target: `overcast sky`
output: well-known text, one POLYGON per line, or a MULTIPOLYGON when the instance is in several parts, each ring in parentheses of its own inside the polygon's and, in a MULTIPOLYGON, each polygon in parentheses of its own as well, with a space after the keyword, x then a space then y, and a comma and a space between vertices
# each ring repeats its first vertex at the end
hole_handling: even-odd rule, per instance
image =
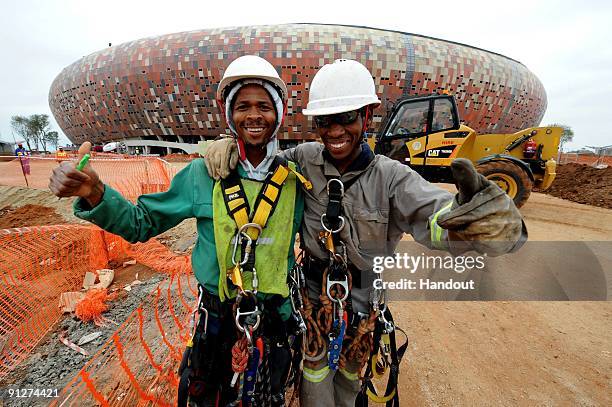
MULTIPOLYGON (((581 1, 507 0, 503 2, 487 1, 385 1, 337 0, 277 1, 157 0, 140 1, 132 0, 8 0, 3 2, 0 18, 0 36, 2 43, 0 70, 2 97, 0 104, 0 138, 12 142, 10 116, 46 113, 52 117, 48 104, 48 91, 53 80, 63 68, 84 56, 107 47, 110 41, 114 45, 141 38, 182 31, 231 26, 292 23, 298 22, 352 24, 415 33, 463 43, 499 53, 520 61, 540 79, 547 91, 548 105, 542 124, 559 123, 571 126, 575 132, 574 141, 569 147, 612 145, 612 103, 612 1, 581 1)), ((53 119, 53 128, 62 132, 53 119)))

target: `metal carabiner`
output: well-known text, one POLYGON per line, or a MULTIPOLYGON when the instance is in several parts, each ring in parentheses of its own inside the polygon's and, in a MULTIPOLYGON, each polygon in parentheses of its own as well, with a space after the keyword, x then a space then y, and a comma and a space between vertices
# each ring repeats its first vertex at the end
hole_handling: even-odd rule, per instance
MULTIPOLYGON (((234 244, 232 254, 232 262, 234 266, 243 265, 248 261, 248 257, 246 255, 244 260, 240 262, 235 259, 237 252, 238 246, 242 244, 242 236, 244 235, 239 232, 235 234, 234 240, 234 244)), ((252 242, 251 238, 248 235, 244 234, 245 237, 249 240, 248 244, 249 246, 252 242)))
POLYGON ((261 234, 262 230, 262 226, 256 223, 246 223, 239 228, 236 234, 232 256, 232 261, 235 266, 239 263, 234 259, 237 251, 238 244, 242 244, 242 237, 247 238, 247 243, 245 247, 243 260, 240 262, 240 266, 246 264, 249 258, 250 254, 252 250, 253 240, 247 232, 248 228, 254 228, 258 230, 258 234, 261 234))
POLYGON ((205 315, 204 326, 204 333, 208 332, 207 331, 208 315, 208 311, 205 307, 201 306, 203 296, 204 292, 202 287, 198 287, 199 295, 197 300, 198 302, 196 307, 192 314, 191 326, 190 326, 192 333, 192 337, 195 336, 197 325, 197 320, 196 322, 197 315, 200 311, 204 311, 205 315))
POLYGON ((337 233, 341 231, 344 228, 345 224, 345 220, 343 216, 338 216, 339 220, 340 218, 340 223, 339 227, 335 230, 329 229, 325 223, 326 216, 326 212, 321 215, 321 224, 323 228, 326 232, 333 233, 337 233))
POLYGON ((340 184, 340 193, 341 197, 344 196, 344 185, 342 181, 340 179, 336 178, 331 178, 327 183, 326 189, 329 197, 330 186, 332 182, 336 182, 340 184))
POLYGON ((379 312, 381 304, 384 305, 386 311, 386 304, 385 306, 386 298, 386 292, 384 289, 380 288, 375 288, 371 291, 370 296, 370 302, 372 306, 372 308, 375 312, 379 312))
POLYGON ((341 302, 346 300, 349 294, 349 288, 348 277, 345 273, 343 280, 331 280, 328 275, 327 279, 326 284, 327 295, 329 299, 335 302, 341 303, 341 302), (330 289, 335 285, 340 285, 344 290, 343 297, 339 299, 330 297, 330 289))
POLYGON ((239 293, 236 299, 236 310, 235 323, 240 332, 245 332, 245 329, 240 321, 242 317, 247 317, 251 315, 256 315, 256 321, 254 325, 252 325, 252 330, 255 331, 259 327, 261 320, 261 313, 258 307, 257 302, 257 298, 253 292, 246 289, 243 293, 239 293), (240 312, 240 303, 245 294, 253 296, 255 303, 253 311, 240 312))
POLYGON ((382 310, 381 308, 379 318, 382 323, 383 323, 385 327, 383 331, 388 334, 394 331, 394 326, 393 322, 388 321, 385 316, 385 312, 387 311, 387 307, 386 303, 382 303, 382 310))
POLYGON ((241 317, 252 315, 257 313, 256 318, 256 322, 252 327, 253 330, 255 330, 259 327, 261 320, 261 315, 259 314, 259 310, 256 306, 256 309, 252 311, 242 312, 241 313, 239 308, 238 308, 236 313, 235 322, 237 327, 241 332, 245 332, 245 328, 241 325, 240 320, 241 317))

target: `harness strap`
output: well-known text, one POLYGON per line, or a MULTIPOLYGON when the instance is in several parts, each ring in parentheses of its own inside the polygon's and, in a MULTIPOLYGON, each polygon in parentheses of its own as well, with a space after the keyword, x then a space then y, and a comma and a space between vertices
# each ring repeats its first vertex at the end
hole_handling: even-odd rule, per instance
MULTIPOLYGON (((273 213, 279 199, 283 184, 289 173, 287 167, 282 163, 280 158, 275 158, 273 165, 275 169, 266 179, 256 199, 255 206, 252 216, 249 217, 250 210, 248 201, 238 174, 234 171, 229 177, 221 181, 224 199, 228 213, 235 221, 238 229, 248 223, 257 223, 263 228, 265 227, 269 218, 273 213)), ((246 231, 250 238, 254 241, 259 237, 260 230, 250 226, 246 231)))
MULTIPOLYGON (((383 334, 384 325, 381 321, 377 321, 374 333, 374 345, 366 369, 364 377, 364 384, 355 406, 368 406, 368 398, 374 402, 379 403, 386 403, 386 407, 399 407, 399 395, 397 386, 399 373, 399 367, 408 345, 408 338, 398 349, 397 346, 395 332, 400 329, 396 327, 389 335, 389 339, 391 362, 389 368, 389 376, 385 392, 382 396, 378 394, 372 382, 373 372, 373 365, 375 369, 376 362, 375 359, 380 347, 380 340, 383 334)), ((384 318, 393 324, 393 319, 388 307, 384 312, 384 318)))

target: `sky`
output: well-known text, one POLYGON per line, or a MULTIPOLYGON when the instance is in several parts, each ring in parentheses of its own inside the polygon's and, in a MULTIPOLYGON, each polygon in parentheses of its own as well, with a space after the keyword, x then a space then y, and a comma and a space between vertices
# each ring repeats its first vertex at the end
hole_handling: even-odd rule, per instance
POLYGON ((612 145, 612 131, 605 121, 612 119, 612 109, 609 97, 612 93, 612 1, 582 1, 514 0, 505 2, 457 0, 419 1, 310 0, 306 1, 212 1, 106 0, 102 1, 44 0, 7 0, 2 6, 0 21, 1 54, 0 81, 3 96, 0 102, 0 139, 12 141, 10 116, 46 113, 51 117, 53 129, 63 134, 53 118, 48 105, 48 94, 51 83, 62 69, 84 56, 107 47, 109 42, 115 45, 141 38, 183 31, 232 26, 295 23, 299 22, 359 25, 414 33, 467 44, 502 54, 521 62, 539 78, 547 92, 548 106, 541 125, 560 123, 571 127, 575 133, 573 142, 566 145, 565 150, 588 146, 612 145))

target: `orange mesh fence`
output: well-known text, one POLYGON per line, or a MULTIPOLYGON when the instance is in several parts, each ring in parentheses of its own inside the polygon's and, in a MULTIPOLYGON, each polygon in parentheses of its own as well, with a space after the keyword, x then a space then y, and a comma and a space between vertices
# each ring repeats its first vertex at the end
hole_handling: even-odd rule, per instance
MULTIPOLYGON (((86 272, 108 267, 108 261, 120 261, 132 258, 138 262, 169 276, 147 295, 137 309, 123 322, 112 336, 62 391, 56 403, 64 405, 132 405, 139 404, 176 405, 177 370, 181 355, 191 330, 191 314, 197 294, 197 283, 192 273, 189 256, 174 254, 154 238, 145 243, 131 244, 121 238, 89 225, 60 225, 52 226, 0 230, 0 380, 6 377, 32 350, 61 317, 58 298, 63 292, 80 290, 86 272)), ((103 180, 133 202, 141 194, 166 190, 177 170, 161 159, 129 159, 110 157, 102 159, 96 157, 90 161, 103 180)), ((31 157, 28 179, 30 187, 46 189, 50 173, 57 163, 54 159, 31 157)), ((14 160, 0 163, 0 184, 23 186, 25 184, 20 163, 14 160)))
POLYGON ((64 226, 48 226, 0 230, 0 346, 0 379, 7 375, 31 350, 61 316, 58 305, 61 292, 80 290, 85 272, 105 268, 107 264, 103 230, 89 226, 66 225, 64 226))
POLYGON ((190 334, 192 308, 187 304, 194 304, 195 297, 195 280, 188 270, 178 270, 163 281, 145 297, 140 305, 117 330, 114 334, 60 393, 52 405, 75 405, 128 406, 150 404, 162 406, 176 405, 176 395, 179 379, 177 372, 185 344, 190 334))
MULTIPOLYGON (((95 226, 66 225, 0 230, 0 346, 0 380, 22 361, 60 318, 59 298, 62 293, 81 289, 85 272, 106 268, 109 261, 131 258, 154 269, 174 276, 178 273, 189 273, 191 269, 189 256, 175 255, 155 239, 142 243, 131 245, 119 237, 103 231, 95 226)), ((177 297, 177 304, 167 304, 173 322, 184 329, 184 324, 174 310, 186 309, 189 303, 182 294, 177 297)), ((192 298, 196 291, 195 284, 189 281, 186 288, 192 298)))
POLYGON ((600 156, 588 154, 570 153, 561 153, 559 163, 561 164, 572 163, 576 163, 588 165, 593 166, 601 165, 605 165, 612 166, 612 156, 600 156))
MULTIPOLYGON (((105 183, 116 189, 131 201, 135 201, 138 196, 146 193, 161 192, 167 190, 172 179, 177 171, 166 162, 158 158, 132 158, 128 159, 122 158, 118 159, 110 158, 94 158, 89 161, 94 169, 105 183)), ((28 157, 29 174, 26 175, 29 188, 47 189, 50 175, 59 162, 52 158, 28 157)), ((0 185, 26 186, 21 162, 17 159, 7 162, 0 162, 0 185)))

